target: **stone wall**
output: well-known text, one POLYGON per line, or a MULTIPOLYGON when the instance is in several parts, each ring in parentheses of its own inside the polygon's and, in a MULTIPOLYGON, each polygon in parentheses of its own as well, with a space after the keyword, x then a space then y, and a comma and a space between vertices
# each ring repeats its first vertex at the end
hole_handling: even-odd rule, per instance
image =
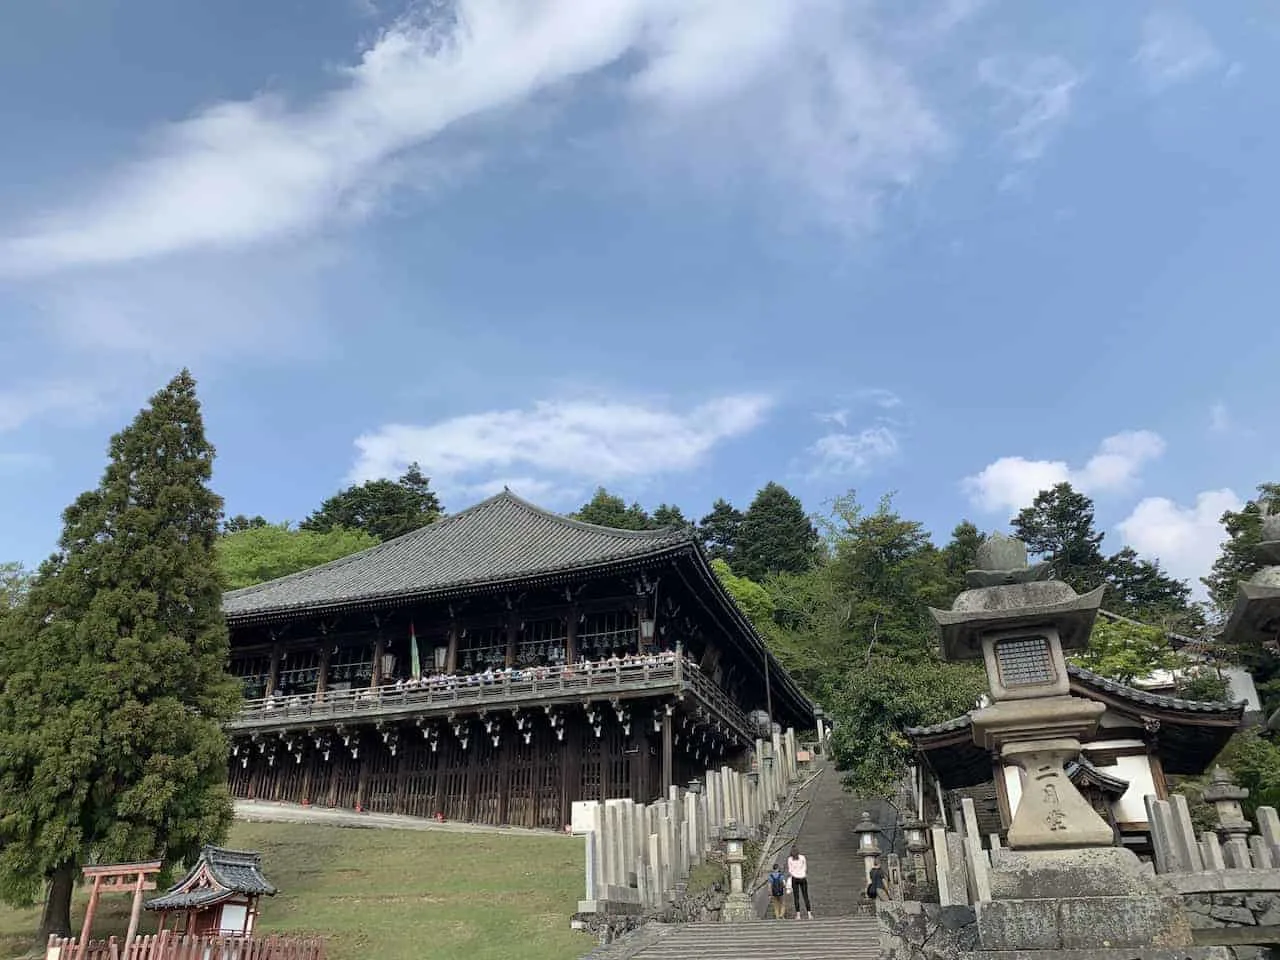
POLYGON ((969 906, 941 906, 937 904, 908 901, 876 904, 880 929, 882 960, 957 960, 972 955, 979 945, 975 911, 969 906))

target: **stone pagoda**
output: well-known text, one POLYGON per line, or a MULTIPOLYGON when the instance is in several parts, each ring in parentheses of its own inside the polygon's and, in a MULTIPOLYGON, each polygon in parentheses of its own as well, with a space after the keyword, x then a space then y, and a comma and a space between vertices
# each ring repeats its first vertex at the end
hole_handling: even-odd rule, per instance
POLYGON ((948 611, 930 610, 940 629, 943 658, 950 660, 983 660, 989 684, 990 704, 971 713, 973 742, 1003 764, 1020 768, 1023 788, 1007 834, 1008 849, 991 850, 990 897, 975 904, 982 950, 1092 950, 1102 957, 1109 948, 1182 947, 1192 944, 1189 923, 1177 895, 1159 885, 1132 851, 1115 845, 1114 831, 1088 803, 1066 773, 1065 766, 1080 757, 1081 738, 1093 734, 1105 705, 1070 694, 1065 653, 1086 649, 1105 587, 1080 596, 1067 584, 1052 579, 1048 564, 1029 565, 1024 543, 996 533, 978 549, 977 568, 966 574, 967 586, 948 611))

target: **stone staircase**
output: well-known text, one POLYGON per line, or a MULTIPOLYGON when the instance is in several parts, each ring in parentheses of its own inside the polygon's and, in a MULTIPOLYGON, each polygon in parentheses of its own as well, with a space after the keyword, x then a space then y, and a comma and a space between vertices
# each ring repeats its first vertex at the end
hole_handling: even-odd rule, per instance
POLYGON ((873 960, 879 956, 878 922, 871 916, 860 916, 799 921, 792 919, 777 921, 758 921, 737 924, 697 923, 680 926, 633 955, 638 960, 806 960, 873 960))

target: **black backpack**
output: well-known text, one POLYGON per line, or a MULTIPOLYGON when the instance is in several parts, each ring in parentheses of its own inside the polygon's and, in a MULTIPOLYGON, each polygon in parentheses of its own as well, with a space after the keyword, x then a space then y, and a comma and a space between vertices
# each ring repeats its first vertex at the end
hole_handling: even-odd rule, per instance
POLYGON ((775 873, 770 875, 771 889, 771 894, 776 897, 782 897, 785 893, 785 881, 783 877, 780 873, 775 873))

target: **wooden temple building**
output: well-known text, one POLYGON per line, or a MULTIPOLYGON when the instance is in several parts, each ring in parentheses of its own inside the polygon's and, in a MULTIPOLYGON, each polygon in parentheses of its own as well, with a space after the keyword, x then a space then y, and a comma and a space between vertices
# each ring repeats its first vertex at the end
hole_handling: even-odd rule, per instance
MULTIPOLYGON (((1083 743, 1081 758, 1067 766, 1067 775, 1116 833, 1117 841, 1141 854, 1149 852, 1150 832, 1144 797, 1168 798, 1171 777, 1202 775, 1244 720, 1246 704, 1196 702, 1136 689, 1102 677, 1072 664, 1067 667, 1070 695, 1103 703, 1106 708, 1093 738, 1083 743)), ((1017 766, 1006 765, 974 742, 969 714, 939 724, 906 730, 921 759, 922 780, 921 795, 926 818, 930 820, 942 809, 949 823, 956 823, 961 798, 972 797, 983 833, 1004 835, 1020 800, 1024 774, 1017 766)))
POLYGON ((225 595, 224 609, 231 632, 231 670, 243 683, 247 702, 230 728, 232 792, 238 797, 557 829, 568 823, 573 801, 627 796, 646 803, 716 764, 739 761, 769 721, 803 730, 814 726, 814 709, 719 584, 691 530, 623 531, 592 525, 547 512, 505 491, 455 515, 347 558, 225 595))

